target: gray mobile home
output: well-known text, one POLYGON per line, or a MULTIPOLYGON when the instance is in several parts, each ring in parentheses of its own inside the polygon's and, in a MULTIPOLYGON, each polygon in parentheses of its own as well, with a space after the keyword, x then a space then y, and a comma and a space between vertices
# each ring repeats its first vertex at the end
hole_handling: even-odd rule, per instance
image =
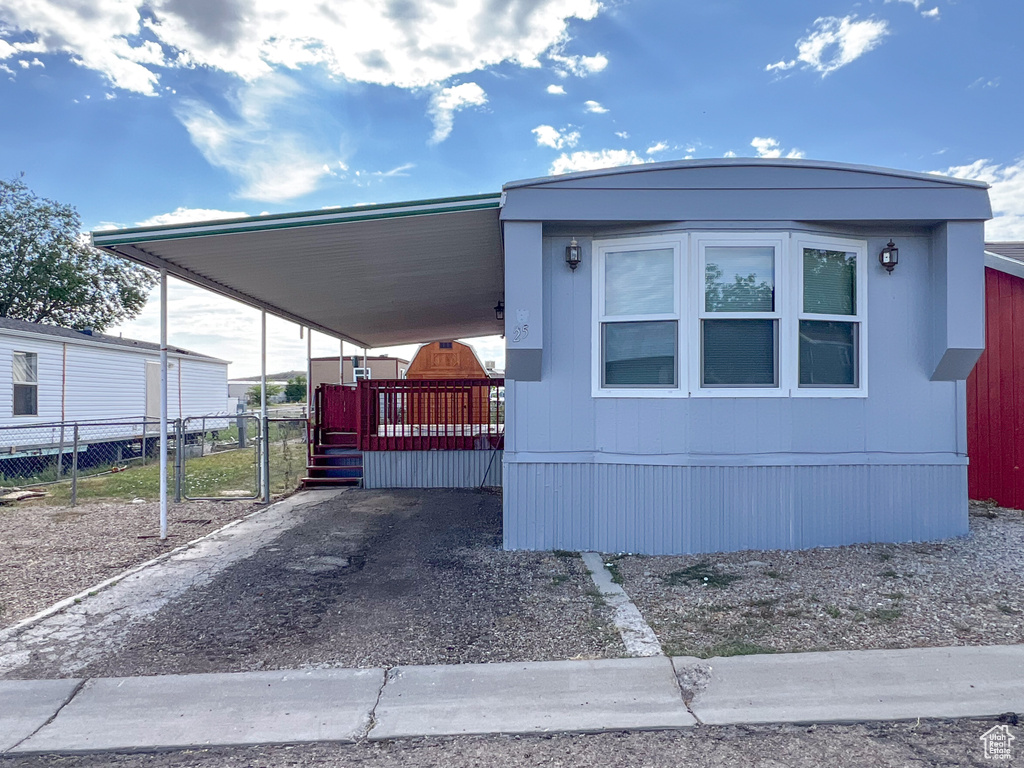
POLYGON ((365 348, 505 333, 507 354, 504 399, 489 399, 488 417, 502 417, 482 435, 475 422, 438 425, 377 424, 409 409, 380 407, 373 381, 361 385, 369 418, 359 421, 367 485, 476 485, 500 474, 504 493, 504 543, 507 548, 681 553, 935 539, 967 532, 965 381, 984 346, 984 222, 991 214, 986 184, 931 175, 806 160, 722 159, 650 164, 507 183, 502 193, 93 233, 95 245, 365 348))
POLYGON ((807 161, 720 160, 647 165, 508 183, 501 215, 505 244, 506 420, 504 454, 505 546, 511 548, 678 553, 850 544, 857 542, 937 539, 967 532, 965 381, 984 346, 984 220, 991 217, 986 185, 920 174, 807 161), (878 257, 891 241, 899 252, 894 270, 884 269, 878 257))

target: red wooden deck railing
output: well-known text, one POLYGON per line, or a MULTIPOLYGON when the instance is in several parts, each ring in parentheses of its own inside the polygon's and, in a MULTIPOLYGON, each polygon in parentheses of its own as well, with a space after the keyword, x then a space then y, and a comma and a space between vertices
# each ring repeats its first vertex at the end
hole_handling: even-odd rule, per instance
POLYGON ((364 451, 409 450, 486 450, 503 447, 504 427, 504 379, 457 379, 453 380, 377 380, 361 381, 356 388, 337 385, 323 385, 317 389, 317 436, 326 431, 357 432, 359 449, 364 451))

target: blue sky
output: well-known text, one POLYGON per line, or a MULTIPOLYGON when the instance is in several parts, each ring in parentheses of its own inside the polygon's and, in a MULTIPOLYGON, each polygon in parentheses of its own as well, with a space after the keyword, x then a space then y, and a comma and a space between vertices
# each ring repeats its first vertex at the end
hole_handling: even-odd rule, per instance
MULTIPOLYGON (((507 180, 628 163, 696 157, 793 156, 946 173, 989 181, 997 217, 988 228, 989 239, 1024 239, 1024 4, 1017 0, 876 0, 872 2, 670 2, 643 0, 352 0, 340 5, 276 0, 0 0, 0 175, 21 173, 37 193, 76 205, 87 229, 498 191, 507 180)), ((235 361, 232 376, 257 372, 258 312, 176 283, 170 293, 172 342, 235 361)), ((294 325, 270 322, 271 369, 302 367, 306 348, 294 325)), ((156 308, 120 328, 128 336, 156 338, 156 308)), ((483 358, 502 359, 502 342, 494 337, 477 343, 483 358)), ((337 342, 318 338, 315 354, 336 353, 337 342)))

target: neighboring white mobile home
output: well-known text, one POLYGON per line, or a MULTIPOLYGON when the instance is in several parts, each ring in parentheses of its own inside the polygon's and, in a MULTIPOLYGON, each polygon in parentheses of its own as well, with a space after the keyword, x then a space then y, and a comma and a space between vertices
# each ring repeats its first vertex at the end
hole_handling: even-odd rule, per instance
MULTIPOLYGON (((125 425, 125 430, 137 429, 143 419, 159 420, 159 346, 153 343, 0 317, 0 449, 10 453, 13 448, 53 443, 50 428, 24 429, 28 427, 66 422, 137 422, 134 426, 125 425)), ((227 362, 184 349, 169 347, 168 412, 169 419, 227 413, 227 362)), ((115 433, 109 428, 101 431, 108 437, 115 433)))

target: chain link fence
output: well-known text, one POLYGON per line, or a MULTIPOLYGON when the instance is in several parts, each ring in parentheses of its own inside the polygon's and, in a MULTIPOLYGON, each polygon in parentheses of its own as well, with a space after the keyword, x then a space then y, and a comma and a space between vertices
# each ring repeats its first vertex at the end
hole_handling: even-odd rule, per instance
MULTIPOLYGON (((0 502, 45 496, 49 503, 74 505, 88 498, 154 499, 159 497, 159 420, 141 418, 133 420, 52 423, 0 427, 0 502)), ((189 417, 168 422, 168 490, 173 499, 264 499, 296 489, 305 475, 307 460, 307 422, 304 415, 268 418, 265 430, 258 414, 245 413, 236 415, 217 414, 189 417), (265 494, 262 479, 264 471, 269 477, 265 494)))

